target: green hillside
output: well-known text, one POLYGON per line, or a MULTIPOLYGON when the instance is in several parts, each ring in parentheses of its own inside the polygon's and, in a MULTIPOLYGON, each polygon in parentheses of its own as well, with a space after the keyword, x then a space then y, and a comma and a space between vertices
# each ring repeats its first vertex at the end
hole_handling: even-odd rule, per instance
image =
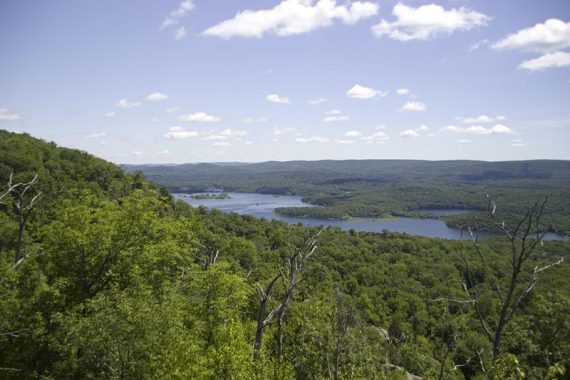
MULTIPOLYGON (((568 379, 570 366, 570 269, 567 262, 548 266, 570 258, 568 241, 547 242, 495 239, 478 244, 387 233, 344 232, 334 228, 322 230, 190 207, 136 174, 125 174, 120 168, 83 152, 67 149, 25 135, 0 132, 0 379, 397 379, 421 377, 427 379, 516 379, 524 373, 527 379, 568 379), (511 291, 511 270, 519 268, 511 291), (512 253, 523 253, 513 267, 512 253), (499 346, 494 338, 501 329, 499 346)), ((343 172, 348 182, 328 184, 326 189, 367 189, 368 182, 417 164, 429 167, 434 176, 446 177, 449 171, 469 166, 455 176, 491 175, 485 164, 468 162, 432 163, 391 162, 383 173, 374 162, 357 162, 363 168, 370 164, 372 174, 359 173, 356 183, 348 177, 355 163, 320 162, 237 166, 230 170, 215 166, 185 166, 178 180, 156 182, 176 189, 192 186, 183 178, 195 169, 203 174, 223 170, 229 183, 241 177, 234 190, 246 190, 248 172, 251 190, 260 191, 284 164, 282 191, 302 193, 301 178, 311 178, 305 189, 317 189, 319 182, 338 180, 343 172)), ((552 189, 567 180, 567 162, 531 162, 529 172, 548 167, 552 189)), ((488 184, 496 179, 477 180, 458 180, 457 202, 470 181, 488 184)), ((421 177, 423 169, 405 170, 408 182, 421 177)), ((226 183, 214 178, 197 181, 195 187, 226 183)), ((337 193, 312 194, 315 198, 328 196, 340 203, 337 193)), ((520 163, 505 163, 504 172, 519 173, 509 168, 520 163)), ((517 179, 519 185, 533 182, 526 177, 517 179)), ((430 177, 429 186, 437 186, 436 177, 430 177)), ((145 170, 154 181, 157 174, 145 170)), ((422 190, 429 185, 418 180, 422 190)))
POLYGON ((531 205, 548 197, 548 217, 544 219, 545 227, 564 235, 570 235, 570 161, 544 160, 505 162, 459 161, 371 160, 350 160, 346 161, 312 161, 270 162, 228 166, 220 164, 190 164, 174 166, 124 166, 127 171, 141 170, 151 180, 176 192, 189 192, 200 191, 215 186, 231 191, 302 195, 306 201, 326 207, 309 209, 284 208, 277 211, 284 215, 295 216, 299 214, 324 218, 407 216, 429 216, 421 212, 421 208, 463 208, 477 211, 469 214, 447 218, 447 223, 454 227, 474 225, 486 231, 493 228, 484 222, 489 198, 494 200, 505 218, 514 220, 522 216, 531 205))

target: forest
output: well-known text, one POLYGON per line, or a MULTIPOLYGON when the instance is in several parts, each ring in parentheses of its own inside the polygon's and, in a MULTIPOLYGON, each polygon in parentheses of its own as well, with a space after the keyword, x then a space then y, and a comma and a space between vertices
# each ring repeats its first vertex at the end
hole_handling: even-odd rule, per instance
MULTIPOLYGON (((566 233, 570 230, 569 161, 492 162, 358 162, 273 163, 239 166, 201 165, 174 167, 120 167, 81 151, 64 148, 28 135, 0 131, 0 379, 505 379, 570 379, 570 274, 568 241, 541 241, 544 226, 566 233), (462 207, 480 210, 480 223, 503 232, 503 237, 478 242, 466 228, 464 241, 417 237, 395 233, 369 233, 305 227, 190 206, 172 196, 170 191, 193 191, 220 185, 224 190, 302 194, 308 201, 351 215, 380 215, 410 212, 422 207, 462 207)), ((469 218, 456 222, 470 224, 469 218)))
POLYGON ((473 210, 468 213, 444 218, 449 226, 457 228, 475 226, 482 230, 494 230, 493 226, 486 222, 486 217, 489 197, 500 203, 502 216, 512 222, 520 218, 532 204, 548 196, 547 213, 543 219, 544 227, 565 236, 570 235, 570 161, 542 160, 501 162, 465 161, 373 160, 353 160, 341 161, 314 161, 267 162, 255 164, 193 164, 161 166, 157 165, 126 165, 122 167, 129 172, 142 171, 148 179, 175 192, 199 192, 211 187, 220 187, 227 191, 301 195, 307 202, 325 207, 313 208, 284 208, 277 210, 280 214, 288 216, 303 216, 327 219, 347 219, 355 217, 380 217, 399 216, 434 217, 421 210, 433 208, 451 208, 473 210))

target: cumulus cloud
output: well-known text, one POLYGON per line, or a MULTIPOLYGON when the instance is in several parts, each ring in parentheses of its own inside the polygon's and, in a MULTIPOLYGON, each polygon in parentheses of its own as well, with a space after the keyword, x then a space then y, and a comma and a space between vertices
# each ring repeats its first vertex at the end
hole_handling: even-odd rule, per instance
POLYGON ((202 34, 208 36, 214 36, 226 39, 237 37, 252 38, 260 38, 269 32, 279 36, 288 36, 301 34, 332 25, 338 20, 345 24, 353 24, 363 19, 368 18, 377 14, 379 7, 376 3, 358 1, 345 5, 337 5, 336 0, 284 0, 273 8, 260 10, 245 10, 238 13, 234 18, 226 20, 205 30, 202 34))
POLYGON ((232 145, 228 142, 224 141, 218 141, 211 144, 214 146, 221 147, 230 146, 232 145))
MULTIPOLYGON (((177 9, 171 12, 170 12, 169 16, 165 19, 161 25, 160 29, 164 29, 173 27, 178 25, 180 21, 179 20, 187 15, 191 11, 195 8, 192 0, 183 0, 179 5, 177 9)), ((175 33, 178 34, 178 29, 175 33)))
POLYGON ((203 112, 199 112, 197 113, 178 116, 178 120, 182 121, 191 122, 208 123, 221 121, 221 118, 215 116, 209 115, 203 112))
POLYGON ((318 105, 326 102, 327 100, 327 99, 323 97, 318 97, 320 98, 312 99, 308 100, 308 103, 312 105, 318 105))
POLYGON ((468 50, 470 53, 475 51, 482 47, 482 46, 486 45, 490 43, 490 40, 488 39, 483 39, 471 45, 468 50))
POLYGON ((20 120, 21 119, 21 115, 10 110, 5 108, 0 108, 0 122, 4 122, 20 120))
POLYGON ((525 61, 520 64, 517 68, 533 71, 539 71, 551 68, 567 67, 570 66, 570 53, 566 52, 558 51, 560 52, 547 53, 537 58, 525 61))
POLYGON ((514 130, 504 125, 500 124, 496 124, 495 126, 491 127, 478 126, 462 127, 452 126, 447 126, 441 129, 443 132, 458 133, 462 133, 476 135, 506 134, 515 134, 514 130))
POLYGON ((146 98, 147 101, 155 102, 167 100, 168 98, 169 97, 165 94, 159 92, 156 92, 149 94, 146 98))
POLYGON ((116 116, 116 113, 114 112, 106 112, 104 115, 105 118, 112 118, 116 116))
POLYGON ((404 111, 408 111, 417 112, 426 111, 427 108, 425 104, 421 102, 417 101, 411 101, 413 102, 408 102, 402 106, 402 110, 404 111))
POLYGON ((322 120, 324 122, 335 122, 346 121, 350 119, 349 116, 343 115, 342 115, 341 111, 337 110, 332 110, 325 113, 325 114, 329 115, 322 120))
POLYGON ((346 95, 351 98, 360 99, 371 99, 377 97, 383 97, 387 95, 388 91, 382 92, 375 89, 363 86, 356 84, 351 88, 347 91, 346 95))
POLYGON ((329 139, 327 138, 322 137, 318 136, 314 136, 309 138, 303 137, 296 138, 296 141, 300 143, 325 143, 329 142, 329 139))
POLYGON ((389 139, 389 138, 384 131, 378 131, 373 133, 370 135, 360 138, 364 141, 369 144, 374 143, 384 144, 385 141, 389 139))
POLYGON ((410 94, 410 90, 406 88, 401 88, 396 90, 396 94, 400 96, 408 95, 410 94))
POLYGON ((408 129, 400 132, 400 136, 405 138, 418 137, 419 137, 419 133, 412 129, 408 129))
POLYGON ((120 99, 115 103, 115 105, 116 107, 125 109, 130 108, 141 106, 142 103, 138 101, 130 101, 124 98, 120 99))
POLYGON ((487 25, 490 19, 489 17, 481 13, 463 7, 456 9, 446 10, 441 6, 434 4, 425 5, 415 8, 398 2, 393 8, 392 13, 397 20, 391 22, 384 20, 372 27, 372 33, 378 37, 388 36, 393 39, 401 41, 420 40, 429 40, 439 35, 450 34, 456 31, 470 30, 475 27, 487 25))
POLYGON ((328 116, 323 119, 322 121, 325 122, 337 122, 346 121, 350 119, 350 117, 345 115, 331 115, 333 116, 328 116))
POLYGON ((352 144, 356 141, 353 140, 339 139, 338 139, 334 139, 334 142, 338 144, 349 145, 347 144, 352 144))
POLYGON ((284 128, 274 127, 273 130, 273 134, 276 135, 289 135, 294 134, 298 132, 298 129, 294 128, 284 128))
POLYGON ((282 104, 289 104, 291 103, 289 98, 280 96, 277 94, 269 94, 271 95, 267 95, 266 100, 273 103, 282 104))
POLYGON ((250 124, 253 123, 266 123, 270 121, 270 118, 268 117, 247 117, 241 120, 243 121, 241 122, 250 124))
POLYGON ((362 133, 358 131, 354 130, 350 130, 352 131, 347 131, 345 134, 346 137, 361 137, 362 135, 362 133))
POLYGON ((499 50, 508 49, 516 49, 541 53, 546 53, 564 49, 570 46, 570 22, 566 23, 557 19, 548 19, 543 23, 539 23, 532 27, 520 30, 494 43, 491 47, 499 50))
POLYGON ((459 120, 464 123, 469 124, 485 124, 494 123, 498 121, 501 121, 506 120, 506 117, 501 115, 497 116, 480 115, 475 117, 456 118, 459 120))
POLYGON ((84 136, 84 138, 89 139, 97 139, 102 138, 108 135, 106 134, 108 133, 102 132, 98 133, 94 133, 90 134, 84 136))
POLYGON ((178 126, 172 126, 174 127, 170 127, 168 132, 163 135, 164 138, 171 139, 180 139, 195 138, 199 136, 199 132, 195 131, 186 130, 182 127, 178 126))
POLYGON ((184 26, 181 26, 175 30, 175 40, 179 40, 184 38, 186 36, 187 32, 184 26))

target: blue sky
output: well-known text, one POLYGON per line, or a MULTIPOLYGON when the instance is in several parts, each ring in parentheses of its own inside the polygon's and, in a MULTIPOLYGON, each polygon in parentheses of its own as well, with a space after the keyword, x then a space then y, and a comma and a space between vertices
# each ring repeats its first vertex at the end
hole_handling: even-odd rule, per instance
POLYGON ((431 1, 251 0, 228 1, 214 0, 134 0, 62 1, 5 0, 0 4, 0 129, 29 133, 65 146, 82 149, 117 163, 164 163, 314 159, 361 159, 368 158, 516 160, 523 159, 570 159, 570 4, 567 0, 431 1))

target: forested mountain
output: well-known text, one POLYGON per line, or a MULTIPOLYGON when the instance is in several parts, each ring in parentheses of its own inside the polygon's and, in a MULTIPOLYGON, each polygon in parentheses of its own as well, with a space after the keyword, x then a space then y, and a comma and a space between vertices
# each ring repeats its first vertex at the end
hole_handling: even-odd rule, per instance
MULTIPOLYGON (((570 242, 540 242, 532 238, 540 209, 531 210, 520 226, 497 223, 512 237, 476 243, 414 237, 395 233, 362 233, 331 228, 323 230, 188 206, 136 173, 127 175, 119 167, 87 154, 22 135, 0 131, 0 379, 120 378, 127 379, 389 379, 415 378, 438 379, 521 379, 568 379, 570 374, 570 268, 567 263, 570 242)), ((317 183, 346 176, 347 182, 325 184, 323 194, 306 195, 313 201, 328 196, 335 202, 339 199, 335 191, 354 191, 369 186, 365 179, 381 181, 402 171, 421 188, 439 189, 437 178, 446 179, 443 190, 456 189, 454 203, 470 188, 475 188, 463 204, 470 207, 486 185, 501 192, 509 186, 531 192, 535 180, 521 173, 543 173, 544 184, 554 193, 568 191, 556 185, 568 183, 568 162, 538 162, 504 163, 500 170, 519 177, 515 179, 464 178, 460 176, 501 176, 488 173, 497 166, 473 162, 448 162, 427 180, 420 179, 431 163, 393 162, 384 173, 371 161, 371 174, 353 170, 351 162, 289 163, 299 167, 279 174, 282 182, 270 184, 282 163, 227 167, 196 165, 204 177, 194 186, 224 185, 237 180, 234 190, 300 192, 317 189, 317 183)), ((171 181, 157 181, 174 189, 191 186, 183 178, 195 171, 176 168, 178 175, 171 181)), ((144 168, 151 180, 157 179, 150 168, 144 168)))
POLYGON ((222 164, 190 164, 170 166, 124 165, 127 171, 141 171, 151 180, 176 192, 196 192, 215 186, 231 191, 302 195, 306 201, 326 207, 309 209, 289 208, 277 210, 284 215, 297 216, 302 215, 325 218, 334 218, 404 216, 429 216, 420 211, 424 208, 462 208, 476 210, 472 213, 447 218, 447 223, 454 227, 474 225, 485 231, 494 228, 484 222, 489 199, 493 199, 500 207, 503 217, 513 221, 521 217, 531 205, 548 197, 547 216, 544 220, 545 227, 564 235, 570 235, 570 161, 543 160, 502 162, 462 161, 378 160, 358 160, 336 161, 315 161, 270 162, 227 166, 222 164))

